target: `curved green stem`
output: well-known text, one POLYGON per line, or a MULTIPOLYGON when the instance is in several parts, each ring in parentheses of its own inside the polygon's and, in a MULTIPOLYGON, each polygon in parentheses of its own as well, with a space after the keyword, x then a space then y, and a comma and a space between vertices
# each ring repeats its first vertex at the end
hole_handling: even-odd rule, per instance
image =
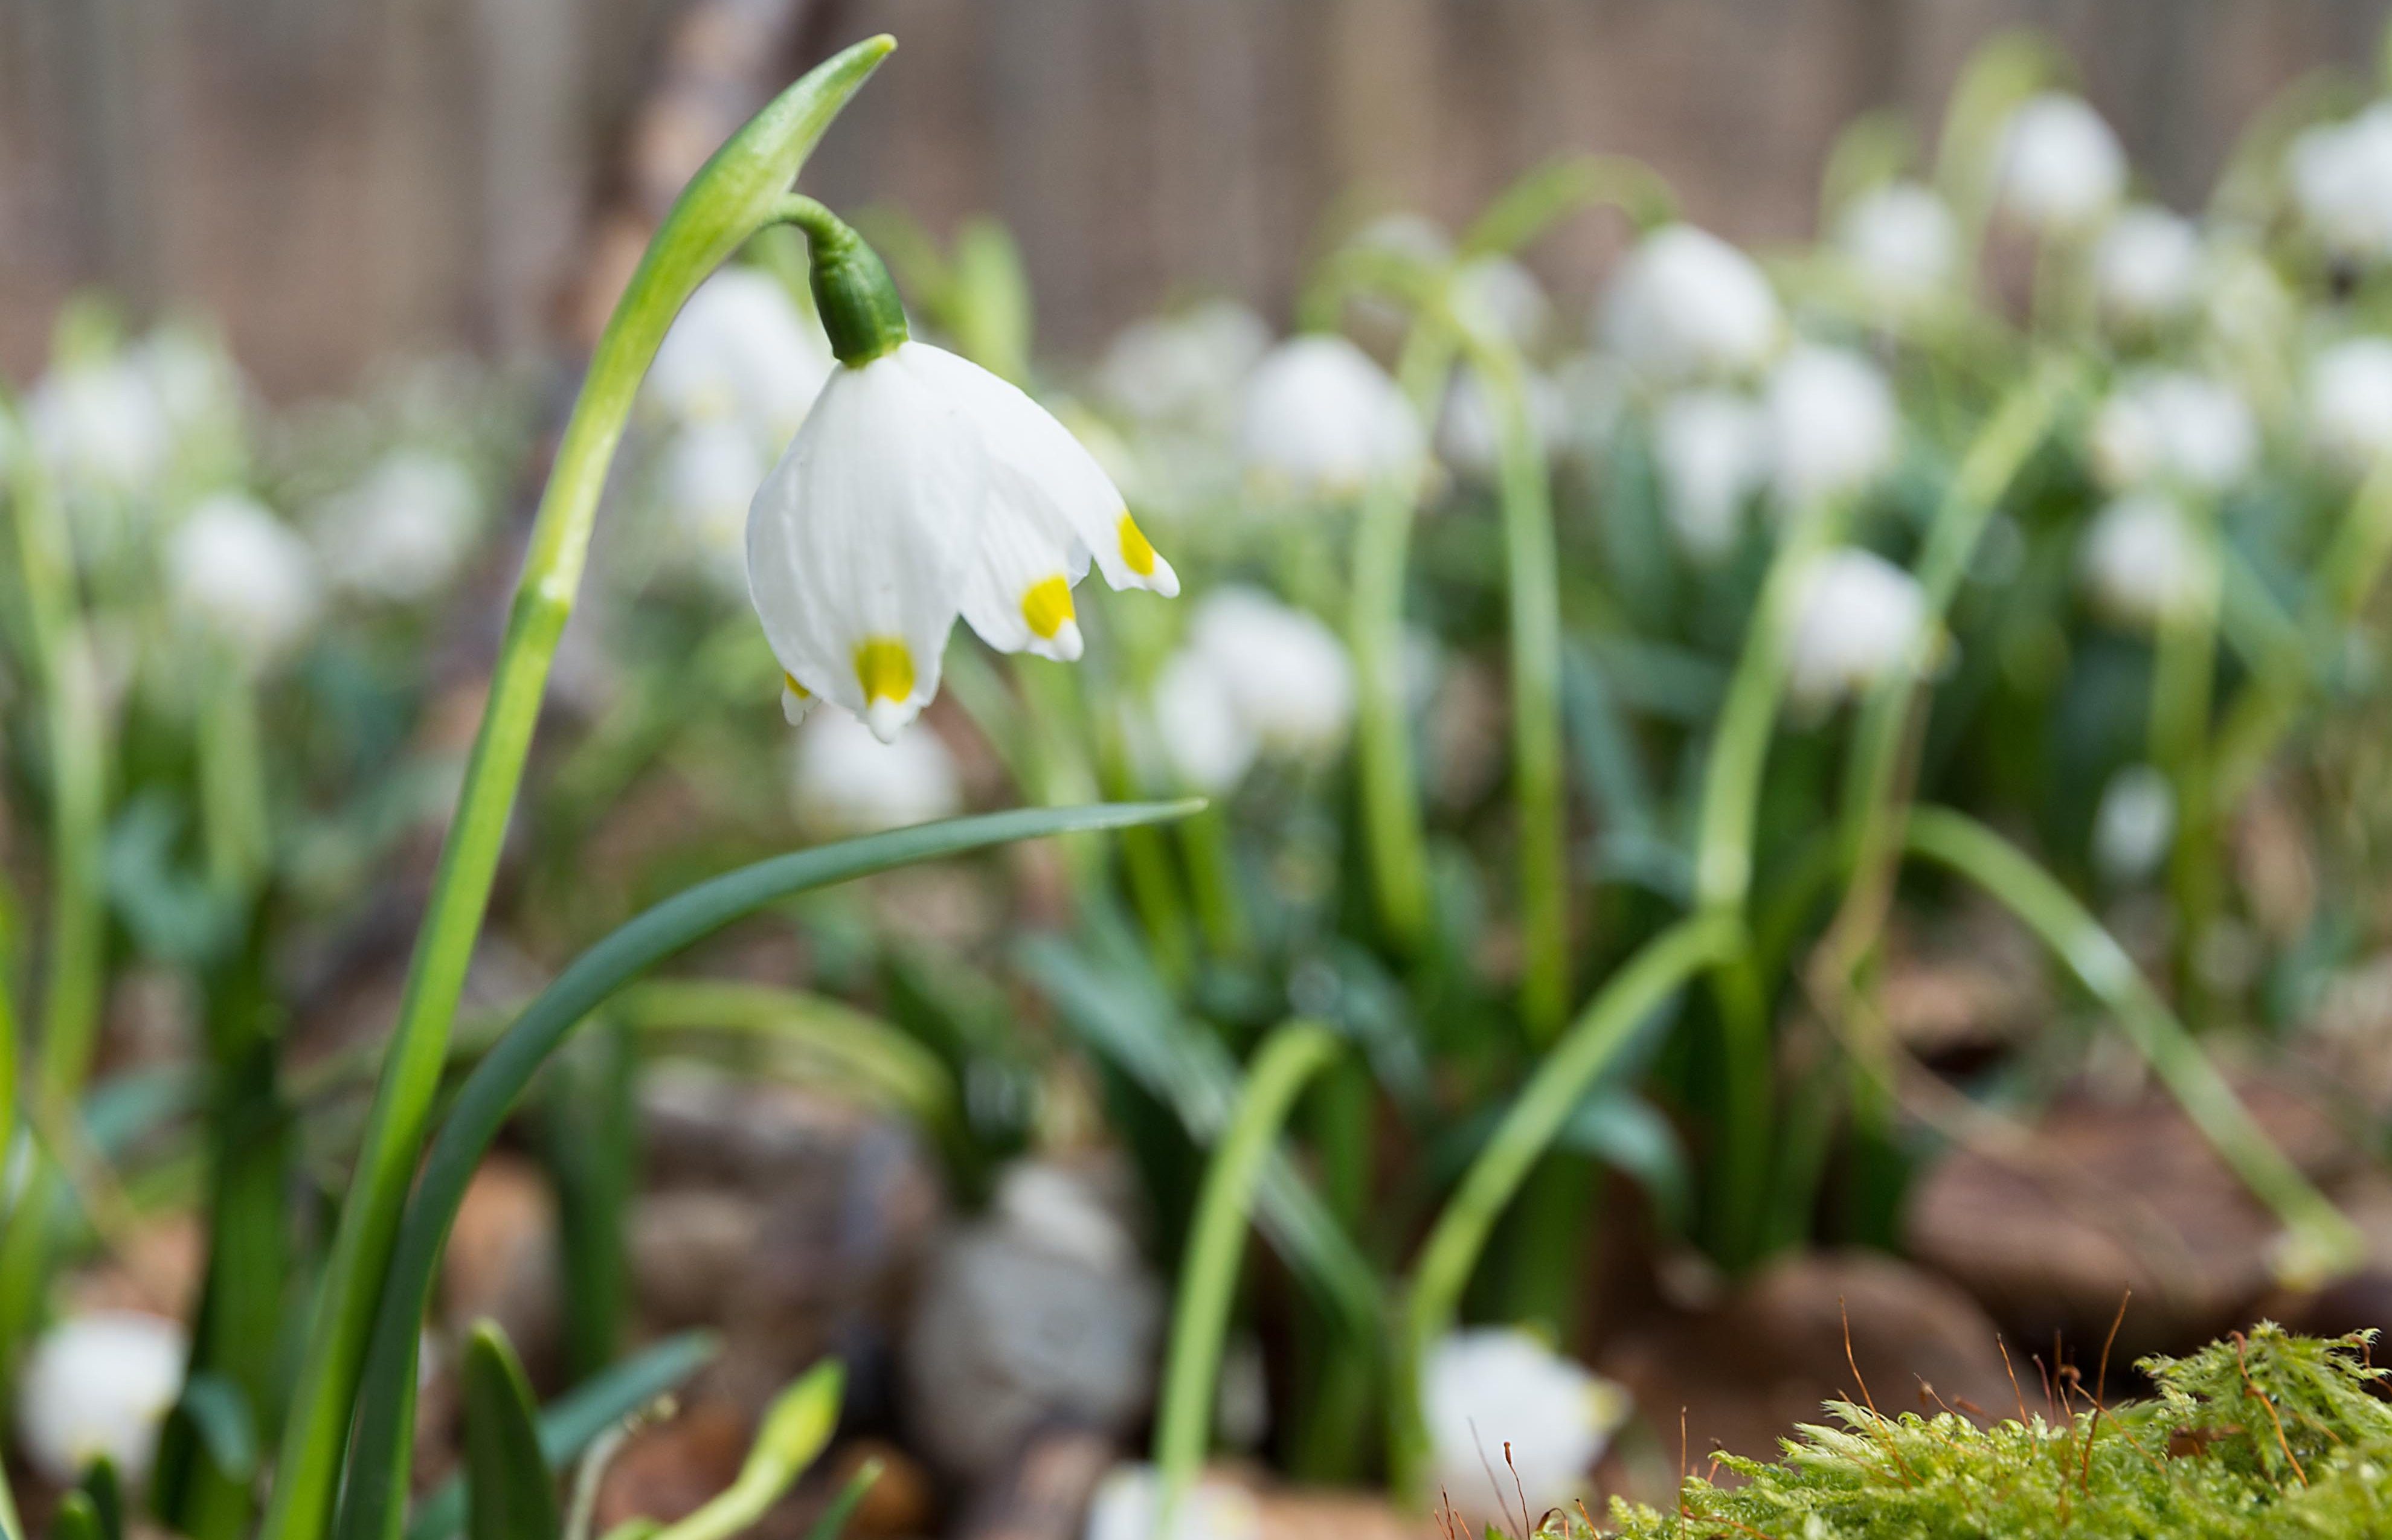
POLYGON ((362 1356, 446 1055, 448 1035, 488 899, 556 646, 574 603, 605 476, 644 376, 675 315, 701 281, 781 211, 780 199, 838 110, 895 45, 883 36, 852 46, 799 81, 728 141, 696 175, 658 230, 602 336, 559 449, 535 523, 451 828, 444 847, 350 1188, 331 1249, 285 1424, 264 1540, 313 1540, 330 1519, 362 1356))
POLYGON ((1452 1326, 1461 1300, 1498 1219, 1587 1092, 1627 1046, 1651 1013, 1698 972, 1733 956, 1740 933, 1731 915, 1698 913, 1654 938, 1615 974, 1543 1059, 1463 1177, 1432 1228, 1415 1263, 1398 1351, 1398 1383, 1390 1412, 1393 1459, 1399 1493, 1416 1507, 1424 1504, 1428 1445, 1419 1403, 1419 1370, 1426 1353, 1452 1326))
POLYGON ((1507 188, 1478 217, 1462 239, 1462 252, 1466 257, 1512 252, 1530 243, 1554 223, 1577 212, 1605 206, 1618 206, 1640 231, 1648 231, 1677 218, 1677 199, 1667 180, 1643 162, 1622 155, 1583 154, 1556 159, 1532 169, 1507 188))
POLYGON ((656 1531, 651 1540, 726 1540, 753 1526, 827 1446, 838 1423, 844 1385, 844 1371, 836 1360, 821 1364, 783 1391, 766 1412, 746 1460, 733 1484, 684 1518, 656 1531))
POLYGON ((1206 1454, 1219 1366, 1251 1213, 1265 1162, 1296 1099, 1311 1078, 1334 1062, 1343 1043, 1332 1031, 1316 1023, 1294 1020, 1277 1029, 1260 1049, 1245 1077, 1239 1102, 1209 1163, 1187 1239, 1156 1425, 1154 1456, 1163 1483, 1163 1533, 1170 1534, 1170 1510, 1193 1480, 1206 1454))
POLYGON ((1904 840, 1908 849, 1947 867, 1975 884, 2018 916, 2107 1008, 2222 1160, 2286 1224, 2288 1244, 2274 1261, 2279 1277, 2297 1287, 2309 1287, 2349 1272, 2364 1256, 2360 1233, 2268 1137, 2216 1068, 2114 939, 2061 885, 1994 831, 1951 809, 1922 808, 1911 812, 1904 840))

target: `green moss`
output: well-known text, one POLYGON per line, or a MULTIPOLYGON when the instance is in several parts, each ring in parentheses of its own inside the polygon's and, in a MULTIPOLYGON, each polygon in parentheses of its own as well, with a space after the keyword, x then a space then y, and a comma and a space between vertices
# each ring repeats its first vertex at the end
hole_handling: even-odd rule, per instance
MULTIPOLYGON (((1696 1478, 1684 1484, 1681 1514, 1615 1503, 1608 1528, 1639 1540, 1722 1540, 1731 1536, 1795 1540, 1934 1540, 1938 1537, 2221 1537, 2370 1536, 2392 1534, 2392 1407, 2376 1394, 2371 1333, 2326 1342, 2264 1326, 2181 1359, 2148 1359, 2141 1366, 2157 1385, 2157 1396, 2095 1412, 2087 1394, 2071 1417, 2033 1416, 1982 1430, 1957 1415, 1879 1417, 1860 1406, 1829 1404, 1840 1427, 1804 1426, 1776 1464, 1725 1456, 1719 1463, 1747 1479, 1732 1491, 1696 1478)), ((1553 1516, 1540 1531, 1540 1540, 1576 1540, 1590 1534, 1583 1518, 1553 1516)))

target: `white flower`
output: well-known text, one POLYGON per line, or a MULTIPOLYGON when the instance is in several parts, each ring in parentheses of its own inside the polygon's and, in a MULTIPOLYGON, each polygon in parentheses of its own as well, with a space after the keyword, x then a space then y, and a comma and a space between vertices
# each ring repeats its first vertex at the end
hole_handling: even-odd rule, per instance
POLYGON ((168 539, 165 579, 177 607, 234 644, 252 662, 265 662, 297 641, 312 628, 321 609, 321 585, 313 551, 305 540, 266 508, 243 493, 228 492, 213 495, 190 510, 168 539))
POLYGON ((2308 374, 2309 439, 2320 456, 2347 475, 2363 474, 2392 446, 2392 339, 2369 336, 2348 339, 2321 349, 2312 362, 2308 374))
POLYGON ((2157 871, 2169 851, 2174 834, 2176 810, 2174 789, 2164 773, 2149 764, 2136 764, 2118 770, 2104 788, 2096 813, 2092 839, 2094 860, 2104 879, 2122 887, 2140 882, 2157 871))
POLYGON ((2154 484, 2171 484, 2205 493, 2222 492, 2242 480, 2258 458, 2258 429, 2248 407, 2231 388, 2203 376, 2170 370, 2132 375, 2116 387, 2097 414, 2090 434, 2095 467, 2107 485, 2122 490, 2154 484))
MULTIPOLYGON (((1500 472, 1502 432, 1492 399, 1476 369, 1458 369, 1446 397, 1438 423, 1437 445, 1440 456, 1455 471, 1480 480, 1491 480, 1500 472)), ((1565 429, 1566 411, 1559 386, 1544 376, 1532 373, 1525 378, 1525 391, 1531 432, 1540 450, 1549 455, 1565 429)))
POLYGON ((1924 594, 1912 576, 1864 549, 1845 547, 1819 555, 1804 572, 1795 604, 1788 644, 1788 693, 1800 706, 1817 710, 1846 695, 1859 695, 1906 656, 1918 636, 1924 620, 1924 594))
POLYGON ((378 598, 408 603, 428 597, 449 582, 473 549, 483 521, 482 497, 471 472, 452 456, 423 448, 398 448, 382 458, 356 485, 332 501, 318 525, 316 544, 326 571, 336 583, 378 598))
POLYGON ((735 589, 745 585, 745 528, 750 507, 768 470, 767 461, 752 436, 738 423, 717 420, 691 421, 675 434, 661 460, 658 490, 676 530, 687 537, 690 555, 698 570, 735 589))
POLYGON ((800 309, 781 279, 754 267, 726 266, 707 278, 694 293, 666 336, 647 377, 645 389, 671 416, 684 421, 716 417, 745 422, 768 452, 787 443, 833 371, 834 360, 821 328, 800 309))
POLYGON ((1666 226, 1644 238, 1612 280, 1602 309, 1602 330, 1609 344, 1647 379, 1664 384, 1750 374, 1762 368, 1779 343, 1783 323, 1778 303, 1761 269, 1747 256, 1719 238, 1684 224, 1666 226))
POLYGON ((1765 397, 1772 439, 1772 463, 1779 498, 1791 508, 1856 491, 1889 467, 1896 452, 1901 420, 1891 389, 1877 366, 1850 350, 1806 344, 1792 348, 1773 373, 1765 397))
POLYGON ((26 407, 27 430, 35 446, 60 476, 70 483, 120 495, 146 490, 163 471, 171 446, 171 425, 151 377, 129 359, 121 356, 65 365, 44 377, 32 393, 26 407))
POLYGON ((1351 496, 1380 476, 1399 473, 1416 462, 1423 447, 1421 424, 1394 381, 1358 347, 1341 336, 1312 333, 1285 342, 1264 359, 1248 381, 1242 408, 1239 435, 1241 456, 1250 474, 1296 495, 1320 498, 1351 496))
POLYGON ((2157 205, 2138 204, 2122 211, 2104 230, 2092 253, 2093 274, 2098 303, 2106 317, 2129 329, 2146 329, 2182 316, 2198 296, 2204 252, 2199 233, 2190 222, 2157 205))
POLYGON ((1941 197, 1930 188, 1915 182, 1896 181, 1872 189, 1845 207, 1836 231, 1838 247, 1867 280, 1898 291, 1915 293, 1943 286, 1952 277, 1958 252, 1958 231, 1951 212, 1941 197))
POLYGON ((1069 432, 1020 390, 951 353, 910 340, 861 365, 838 367, 788 448, 757 494, 748 526, 748 587, 770 642, 793 687, 862 716, 886 742, 935 693, 942 650, 958 614, 993 647, 1071 660, 1082 648, 1070 590, 1092 557, 1111 585, 1176 594, 1178 579, 1138 528, 1110 478, 1069 432))
POLYGON ((932 731, 907 732, 884 744, 858 719, 841 713, 817 713, 803 724, 792 749, 792 801, 800 824, 817 838, 836 838, 865 835, 950 817, 961 809, 959 776, 951 752, 932 731))
POLYGON ((20 1373, 16 1408, 20 1440, 29 1461, 39 1475, 58 1487, 75 1483, 92 1462, 105 1456, 136 1489, 151 1463, 160 1424, 179 1395, 188 1349, 184 1328, 172 1320, 140 1312, 105 1311, 70 1316, 35 1342, 20 1373))
POLYGON ((1533 351, 1553 329, 1554 308, 1541 285, 1523 265, 1509 257, 1487 256, 1469 261, 1453 277, 1455 305, 1490 324, 1521 349, 1533 351))
POLYGON ((1105 395, 1129 415, 1146 421, 1178 421, 1213 419, 1224 413, 1241 383, 1270 347, 1270 329, 1252 309, 1234 302, 1216 299, 1172 317, 1144 318, 1116 335, 1098 369, 1098 383, 1105 395))
POLYGON ((2031 97, 2015 109, 2004 129, 1999 154, 1997 191, 2002 206, 2030 226, 2042 230, 2077 230, 2088 226, 2117 201, 2125 189, 2127 169, 2124 149, 2104 120, 2080 97, 2049 91, 2031 97))
POLYGON ((1233 584, 1215 590, 1198 602, 1190 619, 1190 646, 1218 666, 1237 715, 1265 749, 1295 757, 1319 757, 1333 752, 1343 743, 1354 713, 1354 679, 1346 647, 1337 634, 1315 616, 1284 604, 1259 589, 1233 584))
POLYGON ((1734 546, 1745 509, 1767 478, 1770 433, 1768 420, 1760 408, 1746 396, 1720 390, 1700 390, 1675 395, 1661 407, 1654 426, 1654 448, 1669 525, 1685 554, 1699 561, 1717 560, 1734 546))
POLYGON ((1160 1528, 1162 1490, 1159 1473, 1150 1465, 1126 1463, 1115 1466, 1098 1483, 1090 1504, 1084 1540, 1257 1540, 1264 1531, 1260 1509, 1254 1496, 1243 1488, 1219 1479, 1199 1478, 1178 1497, 1167 1529, 1160 1528))
POLYGON ((1581 1495, 1586 1473, 1629 1412, 1625 1391, 1514 1328, 1472 1328, 1450 1333, 1431 1349, 1422 1372, 1423 1414, 1430 1435, 1436 1480, 1447 1498, 1466 1514, 1486 1515, 1514 1509, 1524 1495, 1531 1516, 1581 1495))
POLYGON ((2123 497, 2105 507, 2085 534, 2079 551, 2079 575, 2096 606, 2115 620, 2140 627, 2157 623, 2193 593, 2201 574, 2200 556, 2180 508, 2164 494, 2146 492, 2123 497))
POLYGON ((156 329, 130 352, 128 363, 146 376, 170 433, 183 433, 214 424, 228 432, 236 429, 244 388, 239 368, 215 337, 188 326, 170 325, 156 329))
POLYGON ((1225 794, 1235 787, 1256 759, 1260 749, 1254 731, 1240 716, 1222 665, 1198 651, 1183 648, 1167 661, 1155 680, 1151 702, 1151 720, 1157 747, 1169 770, 1187 790, 1208 795, 1225 794))
POLYGON ((2392 103, 2379 103, 2346 122, 2317 125, 2299 135, 2288 152, 2287 173, 2294 203, 2314 237, 2331 254, 2349 260, 2376 261, 2392 254, 2392 103))

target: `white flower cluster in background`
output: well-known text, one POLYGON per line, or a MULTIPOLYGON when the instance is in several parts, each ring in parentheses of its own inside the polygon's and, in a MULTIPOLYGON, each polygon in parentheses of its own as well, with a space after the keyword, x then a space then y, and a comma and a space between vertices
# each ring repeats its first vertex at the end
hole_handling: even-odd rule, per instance
POLYGON ((188 1335, 178 1322, 143 1312, 106 1311, 69 1316, 35 1340, 19 1375, 15 1417, 20 1445, 35 1472, 57 1487, 76 1483, 93 1462, 104 1456, 113 1463, 124 1480, 136 1487, 150 1470, 161 1425, 180 1392, 188 1348, 188 1335))
POLYGON ((1788 646, 1788 696, 1798 709, 1815 711, 1864 692, 1905 657, 1918 640, 1924 618, 1924 594, 1911 575, 1868 550, 1848 547, 1822 553, 1804 570, 1793 611, 1788 646))
POLYGON ((1435 1478, 1446 1498, 1466 1517, 1488 1518, 1516 1510, 1524 1495, 1530 1515, 1568 1504, 1585 1492, 1587 1474, 1632 1408, 1625 1391, 1516 1328, 1485 1327, 1452 1332, 1433 1347, 1422 1370, 1421 1395, 1433 1454, 1435 1478))
POLYGON ((1260 1510, 1252 1494, 1229 1482, 1202 1477, 1181 1494, 1164 1526, 1162 1512, 1163 1492, 1158 1471, 1146 1464, 1123 1464, 1109 1471, 1098 1484, 1090 1504, 1084 1540, 1257 1540, 1264 1531, 1260 1510))
POLYGON ((458 576, 480 537, 486 521, 482 493, 472 472, 454 456, 426 447, 400 447, 386 453, 353 485, 331 499, 318 514, 314 531, 316 548, 327 576, 341 587, 370 597, 402 603, 420 602, 442 590, 458 576))
POLYGON ((312 630, 323 609, 323 584, 314 550, 306 539, 265 505, 242 492, 225 491, 208 497, 186 513, 168 537, 165 564, 168 590, 180 612, 228 643, 243 662, 260 666, 286 654, 312 630))
POLYGON ((2048 91, 2027 99, 2014 110, 2002 133, 1997 168, 1997 196, 2003 208, 2031 228, 2051 235, 2077 234, 2094 226, 2124 195, 2128 170, 2124 149, 2106 122, 2081 97, 2048 91))
POLYGON ((1349 731, 1356 705, 1351 663, 1340 637, 1319 619, 1251 587, 1228 584, 1203 597, 1190 613, 1187 640, 1159 674, 1152 694, 1153 726, 1161 755, 1180 782, 1195 792, 1219 793, 1230 790, 1263 754, 1296 760, 1317 760, 1336 753, 1349 731))
POLYGON ((2320 350, 2311 362, 2308 381, 2310 443, 2320 456, 2339 473, 2354 479, 2371 471, 2392 446, 2392 338, 2362 336, 2339 341, 2320 350))
POLYGON ((2202 577, 2202 557, 2181 505, 2164 492, 2148 491, 2127 494, 2105 506, 2083 535, 2079 557, 2079 575, 2095 608, 2114 622, 2134 628, 2154 627, 2193 595, 2202 577))
POLYGON ((2200 298, 2204 255, 2199 232, 2190 222, 2157 205, 2137 204, 2121 211, 2103 230, 2091 255, 2096 299, 2106 320, 2122 330, 2149 330, 2184 317, 2200 298))
POLYGON ((2373 264, 2392 255, 2392 103, 2377 103, 2345 122, 2320 124, 2304 131, 2290 149, 2285 168, 2293 198, 2310 234, 2329 254, 2346 260, 2373 264))
POLYGON ((1837 248, 1866 280, 1905 297, 1926 292, 1948 284, 1956 273, 1960 252, 1959 230, 1948 206, 1935 191, 1917 182, 1895 181, 1871 189, 1848 203, 1839 218, 1835 234, 1837 248))
POLYGON ((1239 390, 1273 343, 1268 325, 1251 309, 1230 300, 1213 300, 1175 314, 1136 321, 1114 337, 1097 373, 1099 390, 1110 402, 1138 421, 1199 426, 1226 425, 1233 412, 1239 390))
POLYGON ((2160 485, 2211 496, 2228 490, 2244 479, 2256 463, 2259 448, 2258 426, 2244 400, 2230 386, 2202 375, 2178 369, 2139 371, 2124 379, 2102 404, 2092 426, 2091 445, 2096 469, 2109 486, 2122 490, 2160 485))
POLYGON ((1783 338, 1784 317, 1766 277, 1748 256, 1717 237, 1689 225, 1676 224, 1653 231, 1631 252, 1612 280, 1601 310, 1600 339, 1643 378, 1658 386, 1748 377, 1759 372, 1774 354, 1783 338))
POLYGON ((1379 477, 1403 473, 1417 463, 1423 449, 1423 426, 1393 380, 1361 349, 1342 336, 1308 333, 1282 343, 1262 360, 1246 382, 1238 428, 1239 453, 1250 479, 1268 492, 1309 499, 1353 498, 1379 477))
POLYGON ((953 755, 937 733, 926 730, 902 733, 885 744, 859 718, 843 712, 815 712, 805 719, 791 750, 792 805, 800 828, 816 839, 850 838, 955 815, 962 807, 960 778, 953 755))

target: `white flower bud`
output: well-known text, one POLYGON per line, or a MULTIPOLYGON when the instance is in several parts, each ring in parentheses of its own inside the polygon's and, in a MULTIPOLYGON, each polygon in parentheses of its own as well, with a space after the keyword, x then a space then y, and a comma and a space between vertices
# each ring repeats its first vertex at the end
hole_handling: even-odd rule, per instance
POLYGON ((1422 427, 1394 381, 1360 349, 1343 337, 1312 333, 1284 342, 1260 363, 1246 384, 1239 434, 1242 459, 1251 476, 1300 497, 1332 498, 1355 495, 1377 477, 1399 472, 1416 462, 1422 448, 1422 427))
POLYGON ((1152 423, 1225 421, 1241 384, 1271 346, 1269 328, 1253 310, 1231 301, 1216 299, 1175 316, 1141 319, 1116 334, 1098 370, 1098 385, 1105 395, 1129 416, 1152 423))
POLYGON ((2173 370, 2135 374, 2116 387, 2098 413, 2090 434, 2095 468, 2107 486, 2125 490, 2159 483, 2213 494, 2230 488, 2251 471, 2258 455, 2258 427, 2247 406, 2230 387, 2202 376, 2173 370))
POLYGON ((1746 507, 1767 479, 1770 431, 1766 415, 1749 398, 1722 390, 1697 390, 1674 395, 1662 406, 1654 423, 1654 450, 1667 520, 1679 546, 1690 557, 1706 563, 1722 557, 1735 545, 1746 507))
POLYGON ((2308 375, 2309 440, 2320 457, 2347 476, 2365 474, 2392 445, 2392 339, 2367 336, 2349 339, 2321 349, 2312 362, 2308 375))
POLYGON ((2095 606, 2115 621, 2139 627, 2155 625, 2192 594, 2200 576, 2200 555, 2178 505, 2163 493, 2142 492, 2120 498, 2104 508, 2083 537, 2079 558, 2079 575, 2095 606))
POLYGON ((1517 347, 1533 353, 1551 331, 1554 319, 1553 304, 1536 278, 1518 263, 1507 257, 1490 256, 1473 260, 1457 272, 1454 278, 1456 306, 1493 325, 1517 347))
POLYGON ((1924 595, 1915 577, 1868 550, 1846 546, 1820 555, 1805 569, 1795 605, 1788 644, 1788 698, 1803 709, 1819 710, 1848 695, 1859 695, 1904 658, 1918 638, 1924 617, 1924 595))
POLYGON ((1645 378, 1661 385, 1748 375, 1759 370, 1777 346, 1784 325, 1778 303, 1761 269, 1746 255, 1717 237, 1684 224, 1666 226, 1644 238, 1612 280, 1602 309, 1602 331, 1608 343, 1645 378))
POLYGON ((313 551, 305 540, 262 504, 242 493, 224 492, 210 497, 192 509, 169 537, 166 552, 166 584, 178 609, 232 643, 250 663, 263 663, 298 642, 314 625, 321 610, 321 583, 313 551))
POLYGON ((2149 764, 2135 764, 2116 771, 2103 790, 2095 817, 2091 846, 2096 865, 2106 881, 2116 886, 2133 886, 2154 874, 2167 856, 2174 835, 2176 810, 2174 790, 2164 774, 2149 764))
POLYGON ((782 280, 755 267, 733 265, 719 270, 702 283, 676 318, 656 355, 644 386, 650 396, 676 420, 732 419, 744 422, 768 453, 775 451, 794 435, 831 373, 834 358, 820 325, 800 309, 782 280))
POLYGON ((1583 1494, 1588 1472, 1631 1409, 1626 1391, 1515 1328, 1467 1328, 1450 1334, 1431 1349, 1422 1372, 1423 1414, 1430 1435, 1436 1483, 1457 1508, 1473 1518, 1516 1510, 1524 1495, 1530 1515, 1567 1504, 1583 1494))
POLYGON ((2302 133, 2290 147, 2286 170, 2294 202, 2314 239, 2333 256, 2372 263, 2392 254, 2392 103, 2379 103, 2346 122, 2317 125, 2302 133))
POLYGON ((384 455, 354 487, 331 501, 316 527, 316 544, 326 572, 336 584, 374 597, 404 603, 423 600, 448 584, 471 552, 483 523, 482 497, 471 472, 451 456, 422 448, 400 448, 384 455))
POLYGON ((2190 222, 2157 205, 2140 204, 2125 209, 2107 226, 2095 248, 2092 259, 2097 303, 2109 321, 2130 330, 2149 329, 2182 316, 2199 296, 2204 252, 2199 233, 2190 222))
POLYGON ((1779 498, 1794 508, 1857 491, 1891 466, 1898 446, 1900 421, 1892 392, 1875 364, 1849 350, 1805 344, 1791 349, 1774 372, 1765 396, 1772 440, 1772 463, 1779 498))
POLYGON ((1916 182, 1897 181, 1874 188, 1848 204, 1837 223, 1837 246, 1868 281, 1901 293, 1913 294, 1941 287, 1951 279, 1958 254, 1958 229, 1948 207, 1935 191, 1916 182))
POLYGON ((1090 1503, 1084 1540, 1259 1540, 1264 1529, 1260 1509, 1254 1496, 1243 1488, 1217 1479, 1200 1478, 1179 1495, 1167 1529, 1160 1529, 1162 1491, 1159 1473, 1148 1464, 1124 1464, 1114 1467, 1100 1482, 1090 1503))
POLYGON ((2086 228, 2117 201, 2125 190, 2127 170, 2124 150, 2107 123, 2080 97, 2049 91, 2031 97, 2015 109, 2002 134, 1996 193, 2003 207, 2034 229, 2060 231, 2086 228))
POLYGON ((180 1393, 188 1346, 183 1326, 169 1319, 142 1312, 103 1311, 68 1317, 36 1341, 20 1370, 16 1406, 20 1441, 30 1464, 46 1481, 61 1487, 76 1482, 93 1461, 106 1456, 136 1491, 151 1463, 160 1425, 180 1393))
POLYGON ((1341 638, 1317 617, 1283 603, 1256 589, 1234 585, 1216 589, 1199 602, 1190 616, 1190 645, 1217 666, 1237 715, 1263 747, 1272 752, 1301 757, 1326 757, 1344 743, 1355 707, 1352 667, 1341 638))
POLYGON ((845 712, 813 712, 796 736, 792 757, 792 801, 800 824, 812 834, 826 838, 861 835, 953 816, 961 807, 959 777, 951 753, 936 733, 927 729, 898 734, 892 742, 882 743, 862 720, 845 712))

